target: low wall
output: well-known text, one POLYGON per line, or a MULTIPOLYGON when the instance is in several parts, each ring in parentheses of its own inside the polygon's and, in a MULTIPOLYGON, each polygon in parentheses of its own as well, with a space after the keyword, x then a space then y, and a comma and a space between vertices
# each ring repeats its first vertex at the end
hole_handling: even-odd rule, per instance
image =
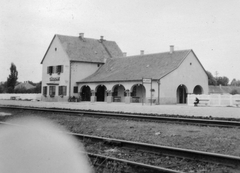
POLYGON ((201 100, 201 99, 205 99, 209 100, 209 106, 235 106, 235 102, 236 100, 240 100, 240 94, 235 95, 225 94, 224 95, 218 94, 202 95, 200 95, 188 94, 188 105, 193 106, 194 106, 194 104, 196 97, 201 100))
POLYGON ((3 93, 1 94, 0 95, 0 99, 11 99, 9 98, 14 97, 18 100, 21 100, 19 99, 24 100, 26 99, 31 100, 41 100, 41 96, 40 92, 39 94, 28 93, 30 94, 26 93, 22 94, 24 93, 10 93, 12 94, 7 93, 3 93))

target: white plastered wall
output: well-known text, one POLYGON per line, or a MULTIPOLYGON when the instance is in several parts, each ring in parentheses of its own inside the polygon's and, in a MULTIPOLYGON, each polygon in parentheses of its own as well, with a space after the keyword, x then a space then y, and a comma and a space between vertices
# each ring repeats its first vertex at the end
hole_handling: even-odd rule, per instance
MULTIPOLYGON (((79 86, 78 89, 78 93, 74 93, 73 88, 74 86, 78 86, 77 82, 78 82, 87 77, 91 75, 95 72, 101 67, 99 65, 99 68, 97 63, 93 63, 77 62, 71 62, 71 96, 79 96, 79 93, 81 88, 79 86)), ((92 89, 91 86, 90 88, 92 89)))
POLYGON ((42 95, 42 100, 45 101, 59 101, 63 100, 63 101, 68 99, 69 87, 69 69, 70 65, 68 57, 59 40, 58 37, 55 37, 46 55, 42 65, 42 91, 43 93, 43 88, 44 86, 48 86, 47 93, 47 97, 43 96, 42 95), (58 74, 56 73, 51 74, 53 75, 47 74, 47 67, 50 66, 56 66, 58 65, 63 65, 63 73, 58 74), (49 97, 49 85, 46 84, 48 83, 55 83, 56 85, 56 94, 54 98, 49 97), (67 86, 67 96, 62 97, 64 98, 58 97, 58 96, 58 86, 67 86), (58 81, 50 81, 51 76, 52 77, 60 77, 60 80, 58 81), (56 47, 56 51, 55 49, 56 47))
MULTIPOLYGON (((81 83, 78 85, 80 90, 82 86, 89 86, 91 90, 95 90, 96 93, 96 89, 98 87, 96 86, 103 85, 106 87, 106 90, 111 90, 113 91, 114 86, 118 85, 122 85, 125 89, 131 91, 133 86, 136 85, 141 85, 142 83, 142 81, 130 81, 128 82, 113 82, 99 83, 95 83, 81 84, 81 83)), ((145 95, 147 100, 146 101, 151 98, 150 92, 151 86, 150 84, 144 84, 146 94, 145 95)), ((157 99, 157 94, 158 84, 155 82, 153 82, 152 85, 152 89, 156 90, 155 91, 153 94, 153 99, 157 99)), ((122 100, 124 100, 123 97, 122 100)), ((119 91, 122 92, 124 91, 119 91)), ((122 93, 121 94, 122 96, 122 93)), ((141 95, 140 96, 141 98, 141 95)))
POLYGON ((160 88, 160 100, 161 104, 173 104, 177 103, 177 90, 178 86, 182 84, 186 86, 187 88, 187 93, 193 93, 193 90, 196 85, 200 85, 201 86, 203 90, 203 94, 208 94, 208 79, 207 75, 204 70, 195 56, 191 51, 189 54, 178 68, 160 80, 161 83, 160 88))

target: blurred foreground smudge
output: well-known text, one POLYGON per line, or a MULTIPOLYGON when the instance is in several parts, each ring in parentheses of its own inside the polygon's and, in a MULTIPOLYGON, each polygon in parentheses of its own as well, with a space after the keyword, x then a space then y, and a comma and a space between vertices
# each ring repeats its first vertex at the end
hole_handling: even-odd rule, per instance
POLYGON ((22 119, 17 119, 7 122, 13 124, 18 124, 13 126, 7 125, 0 125, 0 172, 3 173, 72 173, 88 173, 92 172, 91 168, 86 156, 81 152, 84 152, 83 146, 71 136, 65 134, 66 130, 51 122, 47 120, 40 118, 20 118, 22 119))

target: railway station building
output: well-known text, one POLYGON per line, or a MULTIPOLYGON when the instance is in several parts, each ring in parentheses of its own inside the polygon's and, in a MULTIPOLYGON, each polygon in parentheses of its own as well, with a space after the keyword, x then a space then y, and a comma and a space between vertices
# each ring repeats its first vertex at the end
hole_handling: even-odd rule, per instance
POLYGON ((144 54, 143 50, 139 55, 131 56, 126 56, 115 42, 106 40, 101 35, 100 39, 85 38, 83 33, 80 33, 79 36, 73 36, 55 35, 52 40, 41 62, 42 66, 42 101, 68 101, 69 97, 76 97, 79 101, 94 102, 106 102, 110 103, 115 102, 133 103, 170 104, 187 103, 187 94, 208 94, 208 78, 204 68, 195 54, 192 49, 186 50, 174 50, 174 46, 170 46, 170 50, 166 52, 150 54, 144 54))

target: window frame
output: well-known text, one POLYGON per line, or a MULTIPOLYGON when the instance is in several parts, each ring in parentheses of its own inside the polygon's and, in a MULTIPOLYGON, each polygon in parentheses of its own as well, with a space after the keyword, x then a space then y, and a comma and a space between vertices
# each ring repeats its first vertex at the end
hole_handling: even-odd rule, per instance
POLYGON ((73 89, 73 93, 78 93, 78 86, 74 86, 73 89))
POLYGON ((46 96, 47 94, 47 86, 43 86, 43 95, 46 96))
POLYGON ((47 74, 51 74, 50 75, 54 73, 54 66, 48 66, 47 69, 47 74))
POLYGON ((49 93, 50 97, 54 97, 56 94, 56 86, 49 86, 49 93))
POLYGON ((57 66, 56 67, 56 73, 61 74, 59 73, 63 73, 63 65, 59 65, 57 66))
POLYGON ((59 96, 66 96, 67 92, 67 86, 59 86, 59 96))

